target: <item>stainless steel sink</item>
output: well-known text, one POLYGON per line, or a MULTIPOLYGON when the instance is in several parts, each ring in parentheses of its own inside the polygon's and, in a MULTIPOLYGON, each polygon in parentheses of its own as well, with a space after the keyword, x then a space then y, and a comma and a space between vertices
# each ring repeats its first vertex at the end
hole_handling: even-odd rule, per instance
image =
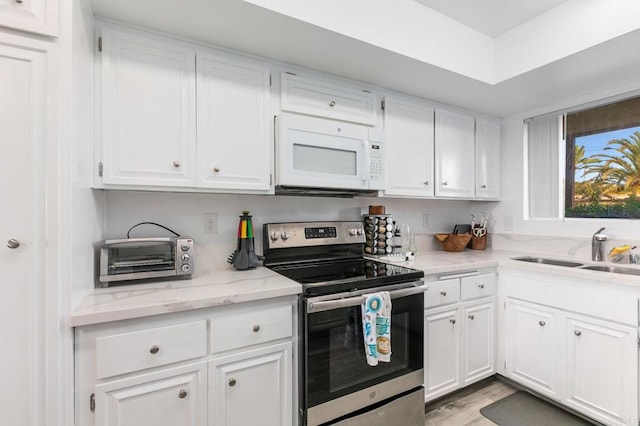
POLYGON ((542 264, 558 266, 567 267, 578 267, 583 265, 583 263, 568 261, 530 256, 524 256, 520 257, 515 257, 511 259, 514 260, 527 262, 542 264))
POLYGON ((640 269, 627 268, 623 267, 616 266, 598 265, 591 265, 587 266, 583 266, 579 269, 607 272, 623 274, 630 275, 640 275, 640 269))

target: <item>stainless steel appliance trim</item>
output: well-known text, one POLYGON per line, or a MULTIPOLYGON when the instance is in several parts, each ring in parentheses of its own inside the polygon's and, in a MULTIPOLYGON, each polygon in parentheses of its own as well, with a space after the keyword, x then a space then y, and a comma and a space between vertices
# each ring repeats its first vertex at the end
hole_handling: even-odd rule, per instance
POLYGON ((338 309, 346 307, 355 306, 362 304, 366 295, 380 291, 389 291, 391 299, 423 293, 428 290, 428 285, 412 286, 407 288, 406 285, 402 288, 393 290, 393 286, 384 287, 380 288, 363 290, 362 294, 350 297, 336 298, 329 300, 317 300, 321 298, 312 298, 307 300, 307 313, 313 313, 338 309))
POLYGON ((333 222, 300 222, 272 223, 266 224, 267 231, 263 237, 267 243, 269 249, 300 247, 308 247, 324 245, 365 243, 364 228, 363 222, 357 221, 335 221, 333 222), (332 228, 336 228, 336 237, 328 238, 313 238, 307 239, 305 233, 305 229, 310 228, 332 228), (353 235, 348 232, 353 229, 362 231, 353 235), (274 232, 281 236, 273 240, 271 236, 274 232), (281 237, 285 232, 287 236, 284 241, 281 237))
POLYGON ((100 276, 99 278, 100 282, 104 282, 121 281, 143 279, 163 277, 168 277, 178 275, 178 271, 174 268, 173 269, 158 271, 154 271, 138 272, 127 274, 112 275, 100 276))
POLYGON ((334 423, 334 426, 378 426, 401 425, 421 425, 425 423, 424 416, 424 389, 422 386, 414 391, 394 399, 383 405, 366 412, 334 423))
POLYGON ((404 392, 418 387, 423 385, 424 377, 424 370, 420 369, 410 373, 352 393, 344 396, 310 408, 307 411, 307 426, 316 426, 371 405, 404 392))
POLYGON ((119 239, 105 240, 102 247, 124 244, 122 245, 135 244, 147 243, 156 242, 172 242, 176 240, 176 237, 152 237, 146 238, 131 238, 119 239))

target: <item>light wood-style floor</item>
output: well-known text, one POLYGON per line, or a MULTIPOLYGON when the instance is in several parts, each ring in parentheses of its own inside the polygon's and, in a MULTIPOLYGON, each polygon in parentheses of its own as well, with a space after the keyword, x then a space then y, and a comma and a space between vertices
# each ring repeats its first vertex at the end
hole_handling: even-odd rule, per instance
POLYGON ((504 382, 494 379, 489 379, 464 390, 431 402, 426 405, 425 426, 465 426, 469 425, 478 426, 491 426, 496 424, 480 414, 480 409, 496 401, 517 391, 517 389, 504 382))

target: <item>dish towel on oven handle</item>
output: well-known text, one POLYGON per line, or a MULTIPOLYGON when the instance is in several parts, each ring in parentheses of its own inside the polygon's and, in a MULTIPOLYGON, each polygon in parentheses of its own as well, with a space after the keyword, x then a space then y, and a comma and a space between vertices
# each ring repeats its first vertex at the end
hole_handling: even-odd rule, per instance
POLYGON ((391 344, 390 336, 391 318, 391 299, 388 292, 379 292, 366 295, 362 304, 362 313, 363 333, 366 357, 368 365, 372 366, 376 366, 379 361, 386 362, 390 362, 391 344))

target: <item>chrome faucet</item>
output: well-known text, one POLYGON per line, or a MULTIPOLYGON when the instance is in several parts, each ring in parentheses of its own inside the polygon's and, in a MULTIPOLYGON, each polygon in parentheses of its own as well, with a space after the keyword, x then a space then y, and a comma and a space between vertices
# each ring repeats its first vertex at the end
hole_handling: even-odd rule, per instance
POLYGON ((607 235, 601 233, 605 228, 604 226, 597 231, 593 234, 592 241, 592 261, 604 261, 604 249, 603 242, 607 240, 607 235))

